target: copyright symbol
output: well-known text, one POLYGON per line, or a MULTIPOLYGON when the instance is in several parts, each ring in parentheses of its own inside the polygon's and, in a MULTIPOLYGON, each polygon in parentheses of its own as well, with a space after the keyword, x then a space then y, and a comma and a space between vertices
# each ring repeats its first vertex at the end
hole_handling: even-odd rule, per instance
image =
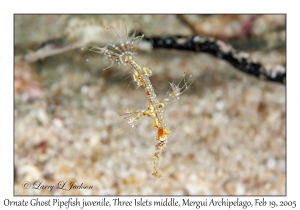
POLYGON ((31 187, 31 183, 29 181, 25 181, 23 184, 23 188, 25 189, 29 189, 31 187))

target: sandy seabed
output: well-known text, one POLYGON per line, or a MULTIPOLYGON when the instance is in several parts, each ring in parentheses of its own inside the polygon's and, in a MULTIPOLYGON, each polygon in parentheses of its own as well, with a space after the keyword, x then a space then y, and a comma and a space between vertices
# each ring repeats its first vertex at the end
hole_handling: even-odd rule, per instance
MULTIPOLYGON (((149 118, 141 118, 135 129, 127 131, 122 130, 124 119, 117 114, 117 110, 132 109, 146 109, 148 101, 143 88, 132 88, 125 79, 131 71, 129 67, 102 71, 105 66, 99 59, 97 65, 85 62, 85 58, 90 55, 76 50, 48 58, 33 64, 27 64, 16 58, 15 63, 15 139, 14 143, 15 163, 15 195, 284 195, 286 190, 286 115, 285 86, 260 80, 238 72, 227 63, 204 54, 160 49, 148 52, 144 51, 138 53, 138 57, 142 62, 155 61, 151 80, 159 100, 163 99, 169 87, 168 81, 179 81, 183 72, 193 75, 194 81, 191 87, 181 96, 180 101, 166 106, 165 117, 172 131, 160 163, 160 168, 163 175, 159 180, 151 176, 151 156, 155 143, 155 131, 149 118), (61 190, 56 188, 39 190, 32 188, 24 189, 24 182, 35 183, 35 186, 62 186, 69 189, 74 181, 75 185, 88 187, 84 189, 61 190)), ((180 25, 174 16, 161 16, 153 18, 148 16, 141 20, 145 22, 157 23, 156 27, 163 31, 162 25, 167 24, 172 34, 176 32, 168 21, 173 21, 175 26, 180 25)), ((15 45, 21 49, 29 46, 20 44, 18 37, 27 32, 20 30, 30 23, 25 17, 17 17, 15 28, 15 45)), ((276 50, 271 50, 263 55, 264 62, 279 62, 285 54, 276 50)), ((253 52, 252 56, 259 58, 262 52, 253 52)), ((51 25, 54 21, 45 18, 46 22, 51 25)), ((183 33, 189 33, 186 28, 182 27, 183 33)), ((47 36, 43 34, 41 40, 46 40, 47 36)), ((62 23, 66 18, 61 18, 57 17, 62 23)))

